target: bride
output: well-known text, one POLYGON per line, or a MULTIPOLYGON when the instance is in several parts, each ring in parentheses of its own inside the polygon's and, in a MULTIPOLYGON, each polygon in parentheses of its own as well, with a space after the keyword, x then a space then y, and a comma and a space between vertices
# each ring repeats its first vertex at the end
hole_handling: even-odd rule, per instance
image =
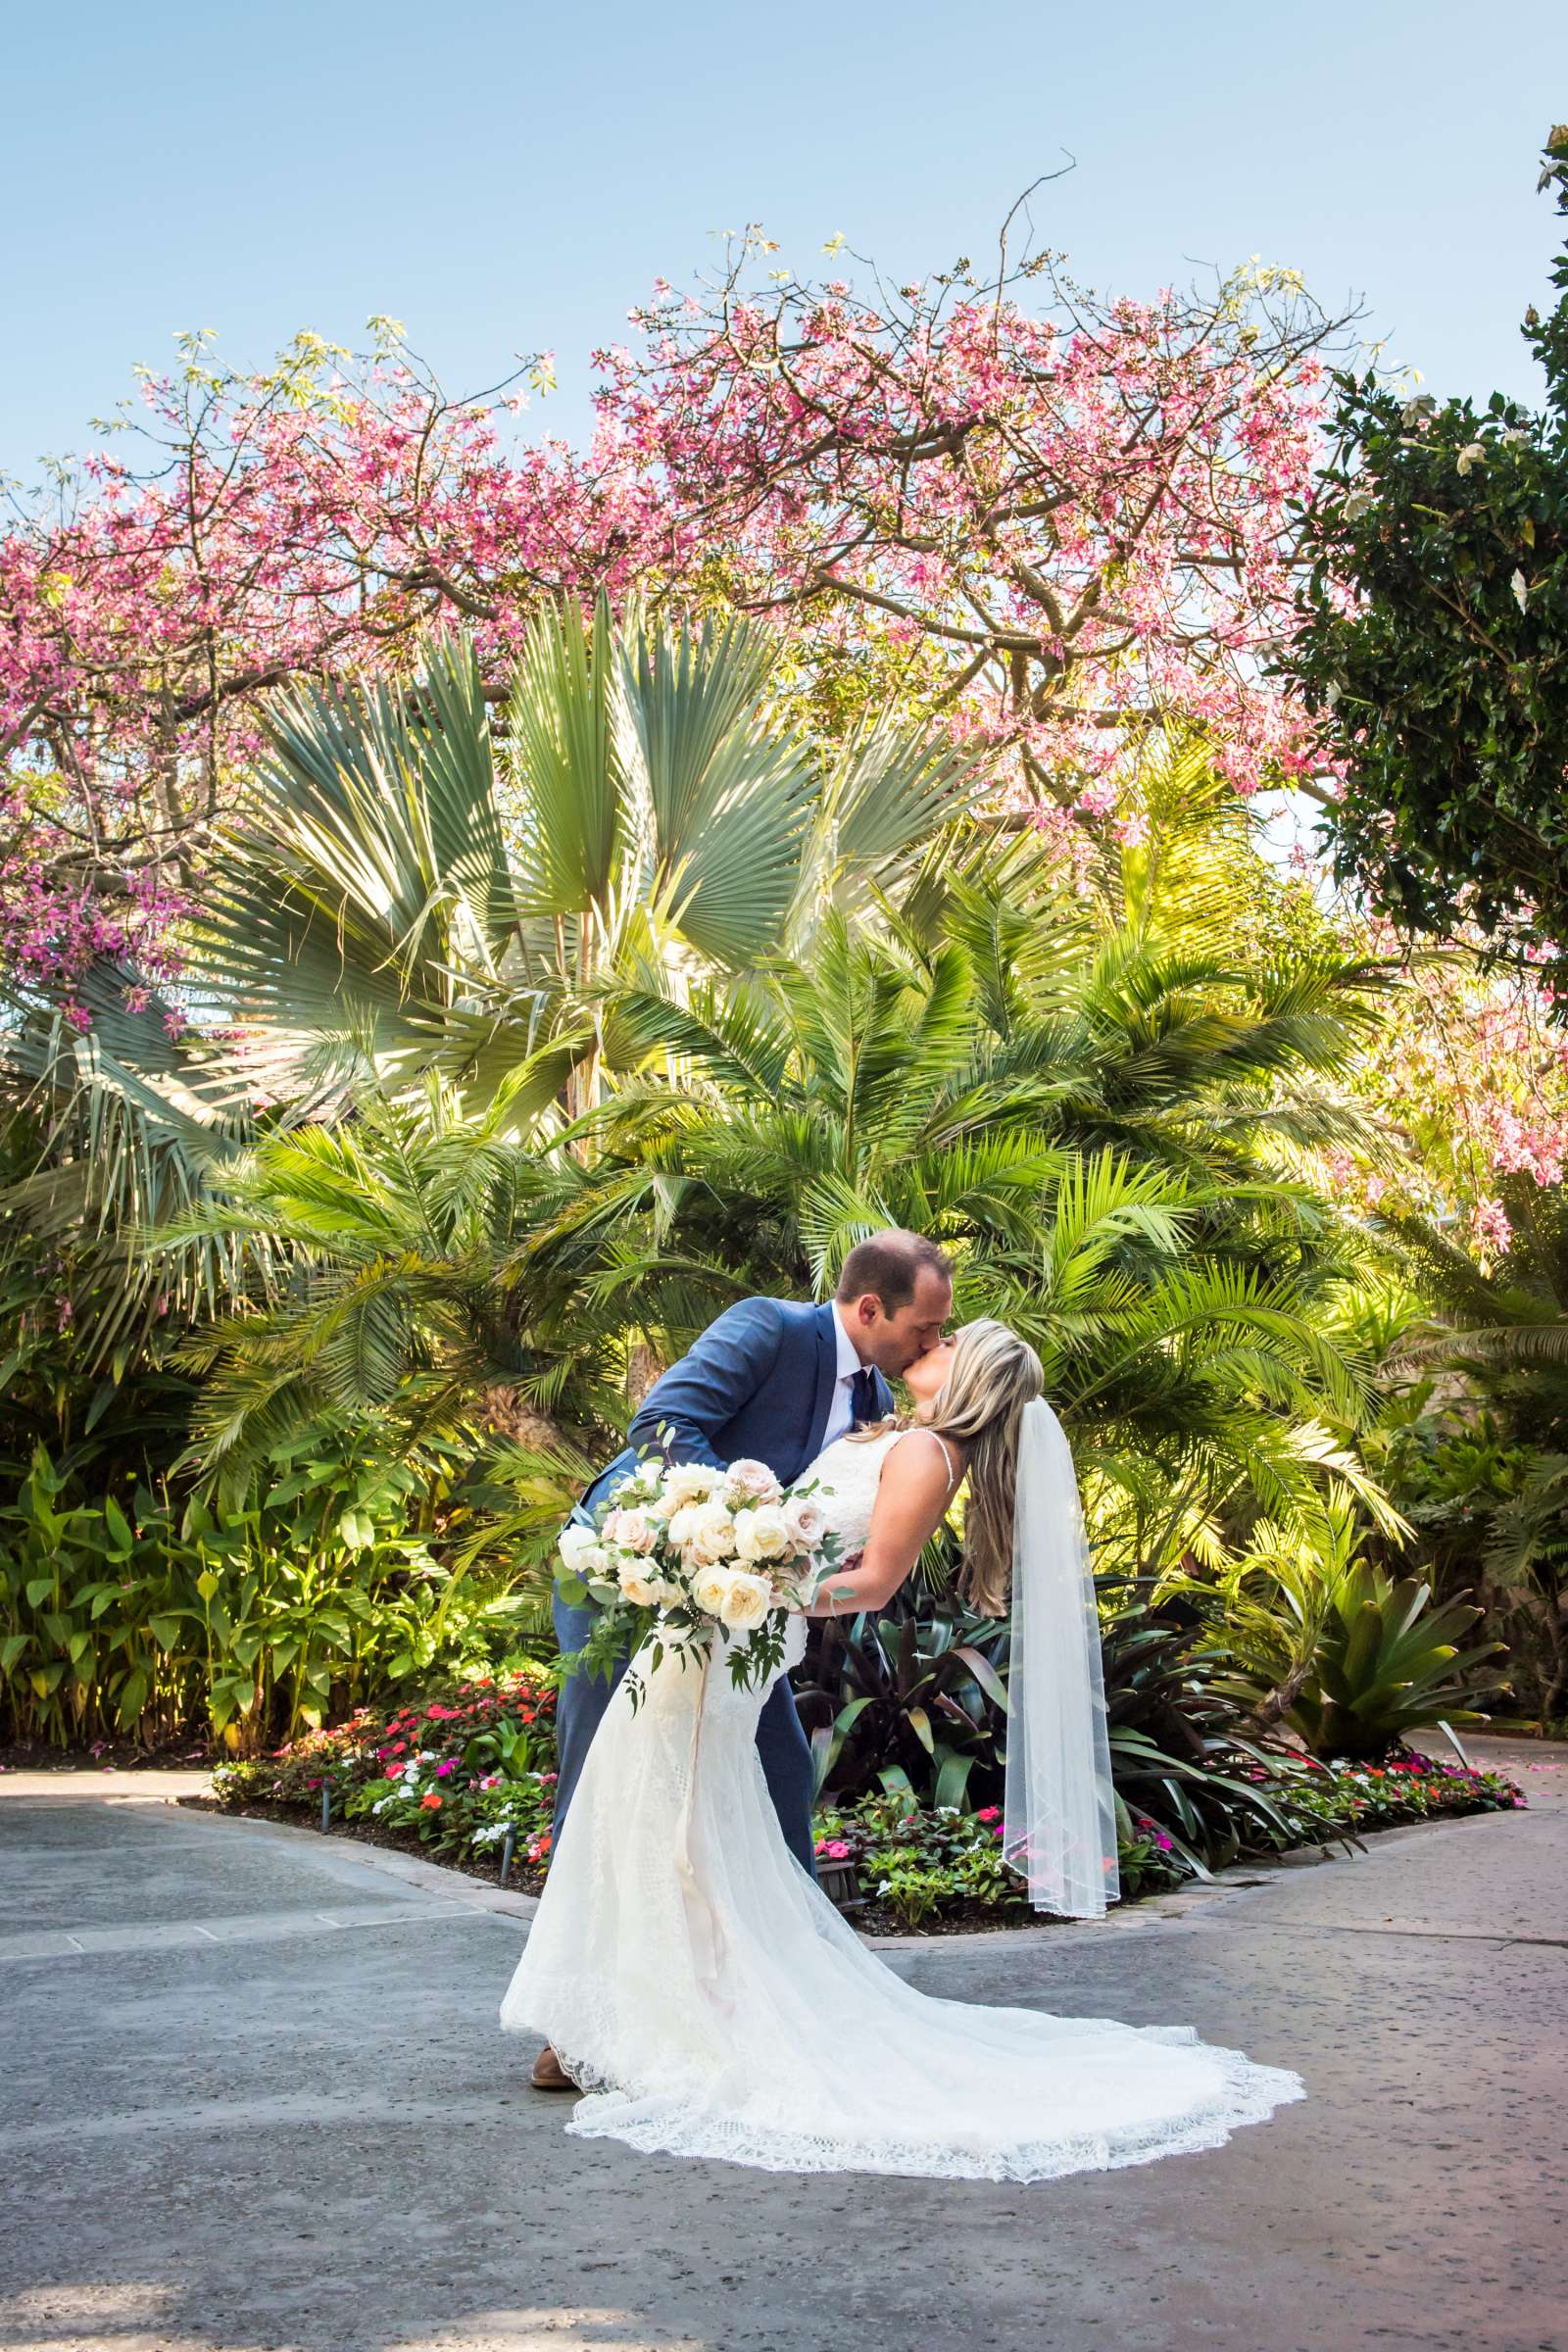
MULTIPOLYGON (((795 2172, 837 2171, 1033 2181, 1211 2147, 1303 2092, 1298 2077, 1197 2041, 1194 2031, 967 2004, 919 1994, 872 1955, 786 1847, 758 1759, 754 1733, 767 1688, 736 1689, 717 1648, 712 1659, 639 1656, 640 1704, 623 1682, 597 1731, 521 1959, 501 2007, 504 2029, 545 2035, 584 2092, 566 2130, 656 2151, 795 2172)), ((984 1610, 1013 1613, 1004 1850, 1039 1909, 1096 1918, 1116 1895, 1116 1835, 1093 1590, 1070 1456, 1031 1348, 997 1321, 977 1321, 916 1361, 904 1377, 918 1408, 911 1426, 891 1422, 836 1440, 805 1473, 845 1555, 810 1604, 812 1616, 883 1607, 907 1576, 966 1471, 964 1591, 984 1610)), ((791 1620, 783 1672, 804 1652, 805 1621, 791 1620)))

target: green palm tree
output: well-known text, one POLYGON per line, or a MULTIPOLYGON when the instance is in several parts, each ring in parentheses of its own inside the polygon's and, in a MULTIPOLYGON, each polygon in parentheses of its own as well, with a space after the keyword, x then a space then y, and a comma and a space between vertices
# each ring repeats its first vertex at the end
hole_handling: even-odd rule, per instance
POLYGON ((632 615, 616 628, 603 600, 591 618, 546 608, 529 626, 500 723, 493 723, 472 643, 459 636, 433 642, 415 680, 345 688, 300 686, 273 708, 259 801, 223 860, 202 930, 201 971, 228 1007, 308 1067, 311 1048, 343 1027, 346 1007, 369 1037, 376 1075, 391 1086, 435 1069, 478 1104, 527 1056, 536 1055, 534 1083, 512 1101, 518 1119, 559 1096, 569 1118, 598 1101, 604 1068, 603 992, 617 975, 651 966, 675 989, 707 974, 743 972, 788 938, 806 937, 826 906, 857 906, 885 890, 973 793, 972 767, 947 745, 878 720, 835 748, 785 727, 772 698, 777 644, 739 619, 688 629, 632 615))
POLYGON ((366 1089, 351 1118, 311 1122, 264 1136, 217 1174, 203 1201, 160 1240, 171 1253, 215 1236, 233 1250, 264 1250, 285 1274, 241 1310, 219 1318, 183 1345, 182 1362, 200 1376, 190 1458, 242 1497, 265 1465, 310 1431, 378 1424, 381 1442, 404 1446, 498 1435, 551 1462, 558 1482, 579 1468, 569 1431, 614 1424, 618 1408, 611 1387, 623 1370, 612 1322, 594 1318, 571 1286, 512 1279, 525 1237, 554 1206, 561 1186, 551 1155, 517 1131, 514 1104, 505 1086, 480 1112, 465 1113, 451 1085, 429 1077, 395 1097, 366 1089))
POLYGON ((784 724, 775 693, 776 643, 740 620, 687 629, 632 614, 617 628, 603 602, 592 615, 544 610, 529 627, 500 718, 494 717, 471 641, 434 639, 412 679, 293 687, 268 712, 266 754, 242 821, 219 847, 191 951, 186 993, 240 1043, 204 1028, 173 1045, 136 974, 105 969, 87 984, 94 1028, 82 1042, 35 1007, 20 1006, 6 1054, 14 1077, 50 1104, 52 1135, 31 1193, 11 1202, 35 1237, 91 1238, 105 1351, 145 1338, 162 1305, 210 1313, 252 1297, 256 1275, 275 1271, 269 1241, 227 1242, 223 1222, 190 1215, 220 1169, 252 1140, 257 1095, 273 1099, 272 1123, 344 1116, 360 1099, 436 1077, 477 1115, 496 1105, 514 1136, 545 1115, 567 1126, 600 1100, 617 1045, 607 1000, 628 975, 679 991, 747 970, 759 956, 890 891, 974 794, 974 767, 946 743, 876 718, 837 745, 814 741, 784 724), (153 1228, 181 1239, 147 1253, 138 1243, 153 1228))
MULTIPOLYGON (((1357 1023, 1319 1009, 1333 977, 1319 970, 1290 1003, 1283 982, 1225 1007, 1225 1054, 1206 1042, 1145 1052, 1145 1009, 1189 986, 1144 955, 1151 985, 1117 1025, 1098 966, 1078 974, 1087 1008, 1023 1006, 1000 1040, 970 946, 952 941, 924 956, 829 920, 808 965, 777 958, 746 986, 674 1000, 652 985, 620 992, 612 1014, 623 1046, 641 1049, 645 1064, 595 1115, 596 1152, 528 1248, 543 1264, 607 1265, 624 1312, 667 1354, 741 1287, 824 1291, 848 1247, 883 1224, 909 1224, 953 1246, 959 1255, 957 1313, 1004 1313, 1034 1341, 1112 1517, 1129 1526, 1128 1550, 1143 1566, 1221 1544, 1224 1514, 1288 1513, 1337 1476, 1388 1516, 1354 1452, 1367 1396, 1360 1365, 1329 1328, 1328 1301, 1356 1262, 1357 1240, 1314 1195, 1269 1166, 1265 1089, 1291 1058, 1333 1066, 1350 1053, 1357 1023)), ((1310 1116, 1310 1090, 1292 1072, 1297 1116, 1310 1116)))

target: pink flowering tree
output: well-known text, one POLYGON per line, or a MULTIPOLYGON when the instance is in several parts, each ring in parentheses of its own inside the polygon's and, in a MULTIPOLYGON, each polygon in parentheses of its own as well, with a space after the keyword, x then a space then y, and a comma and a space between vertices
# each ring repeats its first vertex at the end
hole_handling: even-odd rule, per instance
POLYGON ((1272 683, 1267 663, 1289 628, 1298 515, 1318 452, 1320 346, 1336 331, 1289 273, 1249 269, 1202 297, 1161 293, 1153 303, 1099 302, 1059 277, 1045 255, 982 283, 965 264, 922 282, 858 294, 846 277, 810 284, 779 270, 752 284, 772 247, 754 230, 735 249, 725 277, 701 300, 662 286, 634 317, 645 348, 605 352, 599 450, 664 490, 659 561, 673 576, 700 576, 744 607, 784 616, 815 669, 896 678, 968 726, 1016 746, 1019 782, 1045 804, 1098 812, 1114 804, 1117 762, 1149 727, 1200 733, 1238 792, 1311 774, 1315 752, 1299 709, 1272 683))
MULTIPOLYGON (((1530 1216, 1536 1197, 1560 1187, 1568 1170, 1568 1037, 1554 1016, 1551 993, 1527 970, 1487 965, 1479 940, 1421 955, 1409 964, 1409 984, 1387 999, 1386 1031, 1352 1073, 1353 1094, 1399 1143, 1396 1156, 1368 1158, 1344 1152, 1329 1154, 1326 1171, 1335 1190, 1370 1210, 1430 1220, 1490 1271, 1505 1259, 1515 1237, 1515 1216, 1530 1216)), ((1394 964, 1410 951, 1388 923, 1376 919, 1351 926, 1373 956, 1394 964)))
POLYGON ((1311 478, 1323 318, 1285 275, 1251 270, 1200 298, 1097 304, 1033 260, 983 284, 965 268, 885 298, 768 273, 766 240, 747 235, 720 285, 681 301, 662 287, 636 317, 644 348, 603 354, 597 427, 585 452, 551 438, 519 446, 508 416, 552 379, 542 357, 479 400, 451 401, 387 321, 362 361, 304 335, 267 372, 236 375, 197 336, 105 431, 103 448, 37 502, 18 505, 0 541, 0 731, 6 799, 0 842, 0 971, 86 1026, 85 972, 108 956, 168 978, 180 913, 200 897, 204 856, 255 752, 257 698, 301 675, 407 669, 418 631, 454 619, 471 629, 496 692, 540 596, 638 595, 765 612, 794 637, 820 717, 893 695, 1008 749, 1022 798, 1091 819, 1116 806, 1118 760, 1151 724, 1197 730, 1239 792, 1310 770, 1310 738, 1266 667, 1288 618, 1294 509, 1311 478))
MULTIPOLYGON (((589 469, 553 442, 520 457, 502 453, 497 411, 521 399, 514 383, 482 403, 451 404, 388 329, 364 363, 303 335, 269 372, 247 377, 212 366, 204 337, 184 338, 178 373, 144 380, 139 416, 127 408, 106 429, 104 449, 14 515, 0 546, 0 732, 6 798, 0 844, 0 951, 11 976, 86 1027, 82 977, 99 958, 133 959, 153 977, 168 977, 172 926, 199 888, 204 854, 255 753, 257 698, 298 675, 397 665, 421 625, 458 616, 479 625, 498 662, 515 643, 537 593, 622 578, 625 533, 589 469)), ((543 359, 518 371, 539 386, 549 380, 543 359)))

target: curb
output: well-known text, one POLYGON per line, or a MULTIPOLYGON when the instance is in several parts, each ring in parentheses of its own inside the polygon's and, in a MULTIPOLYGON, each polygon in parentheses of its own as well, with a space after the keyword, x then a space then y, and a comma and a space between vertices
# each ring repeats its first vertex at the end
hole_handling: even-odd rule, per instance
MULTIPOLYGON (((499 1886, 474 1877, 457 1867, 432 1862, 352 1838, 335 1841, 358 1862, 404 1885, 511 1919, 531 1920, 540 1905, 538 1896, 499 1886)), ((260 1838, 289 1843, 308 1842, 318 1849, 330 1836, 319 1831, 222 1810, 182 1797, 172 1799, 181 1810, 260 1838)))

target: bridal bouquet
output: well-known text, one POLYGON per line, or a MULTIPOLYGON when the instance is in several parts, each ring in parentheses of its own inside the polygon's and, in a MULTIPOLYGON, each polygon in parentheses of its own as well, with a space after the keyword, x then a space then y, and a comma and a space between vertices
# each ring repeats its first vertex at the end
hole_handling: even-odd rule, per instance
MULTIPOLYGON (((813 1485, 785 1490, 766 1464, 743 1457, 723 1469, 700 1463, 669 1464, 653 1455, 623 1481, 600 1510, 597 1525, 569 1524, 559 1539, 564 1597, 601 1602, 603 1613, 574 1664, 597 1671, 652 1639, 655 1667, 668 1648, 707 1658, 720 1630, 728 1637, 728 1665, 736 1687, 756 1686, 781 1665, 788 1611, 805 1606, 840 1549, 813 1485)), ((633 1704, 641 1697, 640 1683, 632 1676, 633 1704)))

